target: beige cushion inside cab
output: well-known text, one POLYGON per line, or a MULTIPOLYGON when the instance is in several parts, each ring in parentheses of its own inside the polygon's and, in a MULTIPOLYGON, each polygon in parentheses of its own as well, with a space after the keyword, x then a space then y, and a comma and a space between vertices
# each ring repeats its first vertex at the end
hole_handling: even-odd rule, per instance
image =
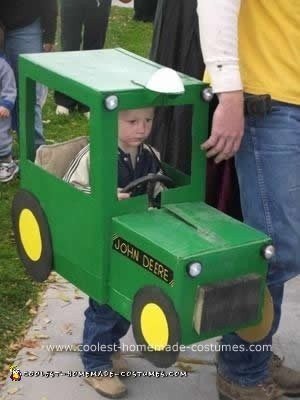
POLYGON ((64 142, 47 145, 41 145, 36 152, 36 156, 35 163, 52 174, 59 178, 63 177, 67 171, 73 159, 74 159, 81 149, 85 147, 88 143, 88 137, 82 136, 64 142))

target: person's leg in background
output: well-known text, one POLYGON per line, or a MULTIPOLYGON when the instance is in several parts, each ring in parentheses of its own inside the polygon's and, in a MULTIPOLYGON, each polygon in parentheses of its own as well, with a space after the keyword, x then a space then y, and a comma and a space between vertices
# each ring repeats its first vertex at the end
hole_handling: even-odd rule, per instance
MULTIPOLYGON (((5 51, 10 61, 16 77, 17 85, 18 83, 18 58, 19 54, 39 53, 43 51, 42 40, 42 33, 40 24, 40 20, 37 20, 30 25, 20 28, 6 31, 5 44, 5 51)), ((35 144, 36 148, 45 142, 43 134, 42 115, 41 108, 44 96, 44 90, 41 84, 37 83, 36 88, 35 124, 35 144)), ((16 106, 13 113, 13 126, 18 132, 18 107, 16 106)), ((16 100, 16 105, 19 103, 16 100)))
MULTIPOLYGON (((61 49, 64 51, 75 51, 80 50, 84 17, 85 3, 86 0, 61 0, 60 12, 61 16, 61 49)), ((62 93, 55 91, 54 96, 55 102, 57 106, 56 110, 56 114, 61 115, 67 115, 77 106, 77 101, 62 93)))
POLYGON ((134 14, 133 19, 135 20, 139 20, 145 22, 153 22, 155 15, 158 0, 146 0, 148 1, 142 0, 134 0, 134 14))
MULTIPOLYGON (((84 9, 84 23, 83 46, 83 50, 92 50, 101 49, 104 47, 110 12, 111 8, 111 0, 84 0, 85 4, 84 9)), ((78 104, 79 111, 84 113, 88 117, 90 117, 88 113, 89 109, 86 105, 82 104, 78 104)))
POLYGON ((19 169, 17 164, 13 161, 12 156, 12 135, 10 134, 11 122, 11 116, 3 118, 0 117, 0 183, 4 183, 12 180, 17 173, 19 169))
MULTIPOLYGON (((278 328, 281 315, 281 307, 283 295, 283 284, 278 285, 268 286, 273 299, 274 305, 274 316, 273 325, 271 331, 267 337, 261 341, 253 343, 248 343, 234 333, 223 336, 220 343, 222 349, 218 356, 218 374, 227 381, 247 388, 254 387, 258 385, 264 385, 269 388, 272 384, 270 377, 269 365, 271 361, 272 351, 272 339, 278 328)), ((226 385, 219 377, 219 389, 222 394, 222 388, 224 388, 226 394, 226 385)), ((258 391, 256 400, 261 400, 258 391)), ((274 395, 276 393, 274 387, 274 395)))
POLYGON ((83 50, 89 50, 100 49, 104 47, 109 18, 111 7, 111 0, 103 0, 99 1, 95 0, 85 0, 86 2, 84 25, 83 50))
MULTIPOLYGON (((268 284, 273 300, 275 317, 271 333, 258 345, 267 344, 272 345, 272 338, 278 327, 280 319, 284 283, 300 273, 300 214, 299 210, 300 198, 300 158, 299 154, 300 142, 300 107, 277 102, 273 102, 272 112, 262 117, 247 117, 245 134, 239 151, 236 156, 236 164, 240 188, 242 210, 245 223, 268 234, 272 238, 276 253, 269 265, 268 284)), ((230 399, 243 398, 236 395, 242 396, 251 395, 258 400, 270 400, 278 398, 281 390, 286 394, 300 395, 300 372, 289 369, 287 376, 282 380, 285 367, 277 371, 276 379, 272 372, 271 366, 273 354, 270 348, 264 351, 248 351, 249 345, 233 333, 222 338, 222 344, 244 346, 246 351, 221 351, 218 358, 218 389, 223 399, 230 399)))

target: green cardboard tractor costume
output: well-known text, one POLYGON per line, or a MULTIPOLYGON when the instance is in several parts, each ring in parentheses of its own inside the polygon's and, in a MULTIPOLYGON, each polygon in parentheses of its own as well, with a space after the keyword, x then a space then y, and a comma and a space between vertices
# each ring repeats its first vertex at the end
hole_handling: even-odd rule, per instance
MULTIPOLYGON (((29 55, 20 57, 20 148, 21 190, 15 195, 12 212, 14 229, 19 255, 31 277, 38 281, 45 280, 52 269, 97 301, 108 304, 132 323, 135 340, 143 349, 147 359, 157 366, 167 367, 177 359, 180 344, 186 345, 237 330, 243 338, 255 341, 267 334, 272 318, 272 304, 266 287, 267 259, 273 255, 273 249, 267 236, 227 216, 204 203, 205 193, 205 154, 199 149, 207 134, 208 105, 203 96, 206 85, 196 79, 180 74, 183 89, 171 94, 150 90, 147 84, 161 66, 121 49, 29 55), (174 185, 161 193, 160 208, 151 207, 151 194, 118 201, 116 196, 117 178, 117 119, 119 110, 161 106, 179 106, 187 104, 193 106, 191 172, 190 177, 163 162, 163 169, 174 185), (73 141, 78 147, 72 156, 60 156, 52 169, 47 167, 47 152, 42 155, 44 145, 38 152, 38 156, 45 159, 38 166, 34 161, 34 118, 35 82, 40 82, 51 88, 67 94, 90 107, 90 172, 91 194, 83 193, 61 179, 72 157, 83 147, 82 138, 73 141)), ((146 178, 152 183, 165 178, 155 175, 146 178)))

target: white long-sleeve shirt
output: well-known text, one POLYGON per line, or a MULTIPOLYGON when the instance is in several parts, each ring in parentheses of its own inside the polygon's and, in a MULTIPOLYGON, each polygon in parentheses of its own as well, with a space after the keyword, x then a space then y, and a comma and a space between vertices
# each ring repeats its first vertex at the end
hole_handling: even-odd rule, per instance
POLYGON ((201 46, 206 67, 210 77, 213 90, 215 93, 232 91, 237 90, 241 90, 243 87, 240 74, 238 52, 238 18, 241 0, 198 0, 198 4, 197 8, 199 23, 201 46))

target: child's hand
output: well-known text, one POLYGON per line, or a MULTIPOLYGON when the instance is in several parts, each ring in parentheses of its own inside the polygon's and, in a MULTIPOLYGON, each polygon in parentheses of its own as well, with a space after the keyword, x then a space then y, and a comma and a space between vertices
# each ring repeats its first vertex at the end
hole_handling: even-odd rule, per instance
POLYGON ((123 193, 121 192, 121 188, 118 188, 117 190, 117 194, 118 200, 122 200, 127 199, 130 197, 130 193, 123 193))
POLYGON ((0 118, 5 118, 9 117, 10 113, 10 111, 6 108, 2 106, 0 106, 0 118))

